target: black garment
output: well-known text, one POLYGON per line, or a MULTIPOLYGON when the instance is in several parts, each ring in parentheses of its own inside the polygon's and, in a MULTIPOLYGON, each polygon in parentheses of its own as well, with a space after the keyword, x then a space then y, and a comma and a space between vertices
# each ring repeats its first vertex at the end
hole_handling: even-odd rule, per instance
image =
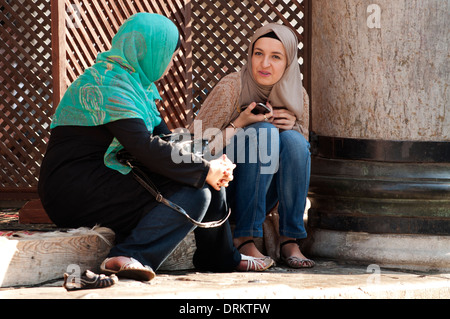
MULTIPOLYGON (((225 272, 234 270, 241 260, 241 254, 234 246, 229 222, 228 221, 221 226, 207 229, 197 227, 194 231, 197 247, 193 259, 193 263, 196 269, 203 271, 210 271, 225 272)), ((226 191, 221 192, 217 192, 216 196, 212 196, 210 206, 216 209, 209 209, 202 221, 205 222, 219 220, 224 217, 224 213, 228 212, 228 206, 226 200, 226 191)))
POLYGON ((139 119, 124 119, 96 127, 62 126, 53 129, 45 157, 41 166, 38 187, 39 195, 47 213, 54 223, 60 227, 75 227, 100 225, 113 229, 119 239, 125 236, 133 229, 143 215, 156 206, 156 201, 130 174, 124 175, 104 165, 104 154, 115 136, 123 146, 144 164, 152 179, 164 195, 168 196, 182 184, 200 188, 204 185, 209 166, 207 162, 175 164, 171 159, 172 146, 159 138, 158 134, 170 132, 164 124, 155 129, 153 136, 149 133, 143 121, 139 119))
MULTIPOLYGON (((207 161, 195 162, 193 156, 191 162, 177 164, 172 161, 171 156, 173 148, 170 144, 160 139, 157 135, 170 132, 164 124, 154 130, 153 137, 148 131, 143 121, 138 119, 126 119, 95 127, 64 126, 53 128, 46 155, 41 166, 38 188, 40 197, 44 207, 50 218, 60 227, 76 227, 101 225, 115 230, 117 244, 109 254, 120 253, 127 242, 133 242, 132 247, 127 247, 126 251, 144 264, 157 266, 170 254, 171 250, 160 251, 156 248, 162 246, 157 243, 136 242, 136 238, 148 238, 145 233, 134 236, 147 218, 154 218, 155 225, 165 225, 161 221, 167 219, 157 211, 161 208, 153 197, 135 180, 132 174, 125 175, 104 165, 104 154, 114 137, 145 166, 146 172, 166 198, 178 190, 183 191, 182 185, 203 189, 209 168, 207 161), (140 252, 144 251, 151 256, 139 258, 140 252)), ((220 227, 209 229, 195 229, 197 248, 193 262, 200 270, 219 271, 233 271, 242 258, 233 244, 228 222, 220 227)), ((216 220, 222 218, 227 210, 224 192, 216 192, 211 198, 204 221, 216 220)), ((172 224, 164 226, 165 241, 176 246, 189 231, 170 232, 170 228, 193 228, 192 224, 175 212, 171 217, 178 217, 180 224, 172 224)), ((157 238, 160 232, 156 231, 153 238, 157 238)))

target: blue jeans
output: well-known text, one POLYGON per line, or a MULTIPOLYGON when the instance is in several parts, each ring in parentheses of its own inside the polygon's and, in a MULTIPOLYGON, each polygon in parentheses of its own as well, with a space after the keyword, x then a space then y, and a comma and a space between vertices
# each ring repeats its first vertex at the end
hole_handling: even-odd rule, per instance
POLYGON ((230 144, 224 149, 228 157, 237 165, 234 174, 234 178, 227 190, 227 199, 233 212, 236 224, 234 237, 262 237, 263 233, 262 225, 268 212, 279 202, 278 210, 280 218, 279 229, 280 235, 299 239, 307 236, 303 221, 303 217, 309 185, 310 175, 310 147, 308 141, 298 131, 290 130, 280 132, 271 123, 259 122, 248 126, 236 134, 230 144))
MULTIPOLYGON (((193 258, 194 266, 200 270, 219 271, 233 271, 242 258, 237 250, 233 245, 231 232, 228 221, 220 227, 204 229, 196 227, 181 214, 163 204, 159 204, 144 216, 124 241, 113 247, 109 253, 109 257, 120 256, 132 257, 156 271, 164 261, 184 238, 187 234, 195 228, 195 235, 197 248, 193 258)), ((199 221, 210 221, 222 219, 229 210, 225 199, 225 190, 217 191, 206 185, 201 189, 185 186, 167 199, 182 207, 191 217, 199 221)))

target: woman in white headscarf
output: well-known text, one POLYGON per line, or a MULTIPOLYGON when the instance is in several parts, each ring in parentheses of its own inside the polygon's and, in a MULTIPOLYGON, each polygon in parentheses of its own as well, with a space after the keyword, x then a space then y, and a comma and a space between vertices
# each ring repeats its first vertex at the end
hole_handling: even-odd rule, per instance
MULTIPOLYGON (((256 247, 253 238, 262 236, 262 226, 267 213, 279 203, 278 210, 280 218, 279 228, 280 238, 280 259, 291 268, 313 267, 315 263, 303 255, 298 244, 298 240, 306 237, 303 218, 309 184, 310 170, 310 155, 308 139, 309 114, 307 99, 302 86, 297 54, 298 41, 294 32, 286 26, 272 23, 264 26, 257 30, 252 38, 248 52, 247 64, 240 71, 228 75, 220 81, 206 99, 190 129, 194 133, 202 132, 203 136, 210 139, 211 152, 216 156, 223 151, 237 165, 234 175, 234 179, 227 190, 227 197, 236 219, 236 227, 234 233, 234 243, 241 253, 256 257, 265 257, 256 247), (259 107, 256 103, 262 103, 270 109, 267 113, 255 112, 259 107)), ((273 260, 267 257, 265 261, 269 267, 273 264, 273 260)))

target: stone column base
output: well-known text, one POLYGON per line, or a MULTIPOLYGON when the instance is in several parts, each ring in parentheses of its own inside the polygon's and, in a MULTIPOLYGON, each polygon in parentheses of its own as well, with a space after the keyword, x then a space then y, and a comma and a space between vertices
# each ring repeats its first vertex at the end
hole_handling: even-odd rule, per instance
POLYGON ((381 267, 403 269, 408 270, 431 271, 446 272, 450 272, 450 236, 395 234, 372 234, 360 232, 352 232, 317 229, 309 230, 308 238, 304 242, 304 252, 309 256, 328 258, 345 261, 371 264, 375 264, 381 267))

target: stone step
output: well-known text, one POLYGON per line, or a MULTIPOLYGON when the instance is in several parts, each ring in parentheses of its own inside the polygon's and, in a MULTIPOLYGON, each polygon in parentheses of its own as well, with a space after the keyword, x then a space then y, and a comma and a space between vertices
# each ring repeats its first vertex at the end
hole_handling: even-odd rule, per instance
MULTIPOLYGON (((76 275, 81 273, 88 269, 97 272, 100 264, 107 255, 114 241, 114 233, 110 228, 98 227, 93 229, 81 228, 64 231, 45 232, 33 231, 16 231, 4 232, 0 238, 0 287, 29 286, 38 285, 48 281, 62 278, 65 273, 76 275)), ((192 257, 195 251, 195 237, 191 231, 164 262, 159 270, 166 271, 193 269, 192 257)))
POLYGON ((99 227, 94 229, 82 228, 65 231, 44 232, 34 231, 18 231, 4 232, 0 239, 0 287, 36 285, 44 282, 62 277, 65 272, 70 273, 77 272, 81 273, 85 270, 96 268, 108 253, 114 238, 114 234, 109 228, 99 227))

